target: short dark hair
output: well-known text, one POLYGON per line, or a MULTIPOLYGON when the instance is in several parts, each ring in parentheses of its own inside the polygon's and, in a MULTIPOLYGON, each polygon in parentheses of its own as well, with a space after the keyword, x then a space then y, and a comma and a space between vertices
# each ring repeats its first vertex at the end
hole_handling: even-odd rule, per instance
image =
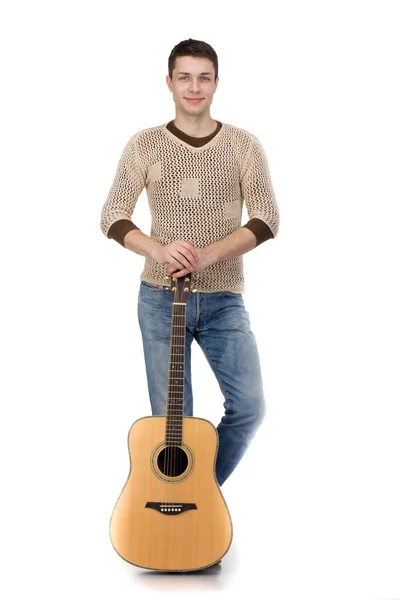
POLYGON ((208 58, 212 61, 215 72, 215 81, 218 76, 218 58, 216 53, 212 46, 205 42, 189 38, 189 39, 179 42, 171 51, 168 61, 168 70, 169 76, 172 80, 172 74, 175 67, 175 61, 178 56, 196 56, 208 58))

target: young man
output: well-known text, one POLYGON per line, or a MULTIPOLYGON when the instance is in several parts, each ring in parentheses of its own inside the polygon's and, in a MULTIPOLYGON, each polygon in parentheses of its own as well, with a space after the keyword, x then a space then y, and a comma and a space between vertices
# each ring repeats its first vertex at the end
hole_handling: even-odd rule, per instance
POLYGON ((166 276, 180 277, 195 272, 197 293, 191 293, 187 299, 184 401, 184 415, 193 416, 193 402, 191 382, 191 344, 194 338, 204 353, 216 377, 224 398, 225 412, 218 426, 219 444, 216 466, 216 475, 219 485, 223 484, 238 464, 265 415, 265 403, 258 350, 243 301, 244 283, 242 255, 277 235, 279 215, 264 150, 256 136, 244 130, 211 118, 210 108, 218 83, 218 58, 213 48, 205 42, 189 39, 176 44, 169 57, 167 83, 176 107, 175 119, 165 124, 143 130, 133 135, 123 150, 112 186, 102 210, 101 228, 104 235, 115 240, 127 249, 145 257, 138 298, 138 317, 141 330, 152 415, 166 415, 172 305, 171 292, 165 289, 166 276), (131 221, 136 202, 145 186, 152 218, 150 238, 131 221), (250 220, 241 227, 243 200, 250 220))

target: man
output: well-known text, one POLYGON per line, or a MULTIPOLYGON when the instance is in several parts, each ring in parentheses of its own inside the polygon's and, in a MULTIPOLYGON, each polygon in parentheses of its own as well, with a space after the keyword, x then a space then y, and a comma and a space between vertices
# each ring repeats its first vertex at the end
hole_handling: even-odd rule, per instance
POLYGON ((171 292, 165 289, 166 276, 181 277, 192 272, 196 278, 197 293, 190 293, 187 301, 184 400, 184 415, 193 416, 193 400, 191 382, 191 344, 194 338, 199 344, 216 377, 223 395, 225 412, 218 426, 219 444, 216 466, 217 482, 222 485, 238 464, 265 415, 265 403, 258 350, 243 301, 244 283, 242 255, 277 235, 279 214, 271 182, 265 153, 257 137, 251 133, 211 118, 210 108, 218 83, 218 58, 213 48, 207 43, 189 38, 176 45, 169 56, 167 84, 176 106, 175 119, 169 123, 139 131, 129 140, 119 161, 115 177, 102 211, 101 231, 129 250, 145 257, 138 298, 138 317, 142 335, 150 402, 153 416, 166 414, 172 302, 171 292), (145 186, 152 218, 150 237, 143 233, 131 220, 136 202, 145 186), (249 216, 249 221, 241 227, 243 199, 249 216))

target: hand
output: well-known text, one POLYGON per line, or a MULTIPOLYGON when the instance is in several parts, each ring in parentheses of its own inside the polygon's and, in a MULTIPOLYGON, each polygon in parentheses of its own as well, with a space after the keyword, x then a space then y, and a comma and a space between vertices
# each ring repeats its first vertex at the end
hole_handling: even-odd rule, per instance
POLYGON ((193 247, 192 252, 194 252, 196 256, 196 268, 184 268, 177 271, 175 267, 172 263, 166 263, 167 270, 167 274, 173 276, 177 278, 181 277, 189 273, 194 271, 198 272, 204 269, 209 266, 215 262, 212 258, 211 254, 206 247, 202 248, 197 248, 193 247))
MULTIPOLYGON (((177 240, 165 246, 161 246, 156 255, 155 260, 160 263, 166 265, 168 276, 175 272, 182 273, 179 277, 195 270, 198 264, 198 260, 196 252, 194 248, 194 243, 181 240, 177 240)), ((178 276, 174 274, 175 277, 178 276)))

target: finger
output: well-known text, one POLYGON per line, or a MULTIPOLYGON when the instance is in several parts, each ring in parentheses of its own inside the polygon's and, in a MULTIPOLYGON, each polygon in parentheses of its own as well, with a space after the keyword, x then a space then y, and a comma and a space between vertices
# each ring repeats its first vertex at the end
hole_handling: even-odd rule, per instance
POLYGON ((181 270, 190 267, 190 262, 186 261, 179 255, 180 259, 181 260, 175 259, 172 255, 170 260, 166 263, 164 264, 169 265, 170 269, 172 269, 172 272, 181 270))
POLYGON ((174 257, 177 261, 187 268, 191 268, 195 269, 198 261, 198 259, 196 255, 186 249, 182 248, 177 250, 177 254, 174 257))
POLYGON ((178 267, 174 264, 170 264, 170 263, 166 265, 167 276, 171 276, 176 277, 180 277, 189 273, 190 271, 187 269, 181 266, 178 267))
POLYGON ((176 277, 180 277, 186 275, 190 272, 188 269, 180 267, 178 268, 174 265, 170 263, 166 265, 167 269, 167 273, 169 276, 176 277))
POLYGON ((178 252, 170 252, 170 258, 167 262, 175 268, 175 270, 178 270, 186 268, 191 268, 192 266, 188 260, 181 254, 178 252))
POLYGON ((177 268, 176 265, 173 264, 169 262, 168 262, 166 263, 165 264, 166 270, 168 275, 172 275, 173 272, 176 271, 177 268))
POLYGON ((194 250, 195 244, 192 242, 187 242, 179 240, 178 241, 180 248, 178 246, 178 250, 181 254, 183 253, 189 261, 194 262, 192 261, 196 262, 198 259, 196 252, 194 250))
POLYGON ((184 269, 180 271, 175 271, 172 275, 172 277, 178 278, 184 276, 188 274, 190 272, 186 269, 184 269))

